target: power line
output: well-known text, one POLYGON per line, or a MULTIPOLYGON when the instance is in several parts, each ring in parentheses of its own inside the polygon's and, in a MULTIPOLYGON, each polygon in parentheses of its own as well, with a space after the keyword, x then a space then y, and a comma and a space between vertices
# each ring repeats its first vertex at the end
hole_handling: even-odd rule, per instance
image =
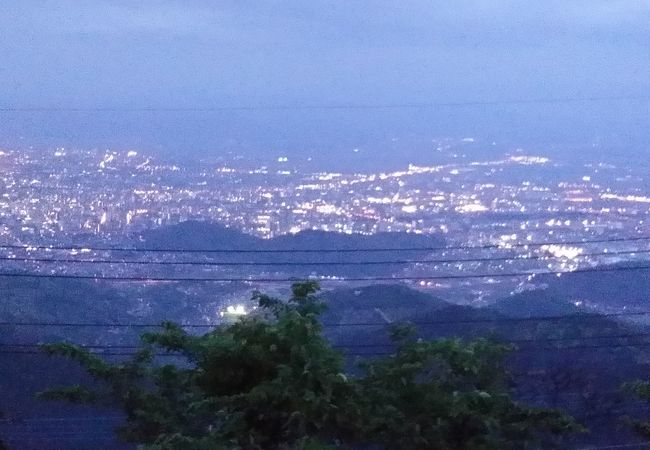
MULTIPOLYGON (((650 333, 626 333, 624 334, 617 334, 590 336, 560 337, 554 338, 507 339, 503 340, 496 339, 496 342, 508 344, 547 342, 586 341, 605 339, 620 339, 643 338, 650 337, 650 333)), ((140 349, 144 347, 136 345, 108 344, 82 344, 78 343, 62 342, 62 343, 74 345, 84 349, 91 349, 95 350, 108 349, 140 349)), ((335 344, 331 347, 340 349, 363 348, 394 348, 395 344, 348 343, 347 343, 342 344, 335 344)), ((0 343, 0 348, 39 348, 45 344, 39 343, 0 343)), ((650 345, 650 343, 641 342, 640 344, 646 344, 650 345)), ((451 338, 442 336, 440 339, 451 338)))
MULTIPOLYGON (((610 344, 588 345, 553 346, 534 346, 522 348, 518 348, 515 352, 548 351, 552 352, 574 350, 597 350, 619 348, 645 348, 650 346, 650 342, 645 342, 641 343, 610 344)), ((357 352, 346 352, 345 354, 349 356, 386 356, 395 355, 394 351, 379 351, 357 352)), ((503 343, 507 344, 509 342, 505 341, 503 343)), ((100 355, 103 353, 96 353, 100 355)))
MULTIPOLYGON (((559 321, 584 320, 621 317, 640 317, 650 315, 650 311, 635 311, 633 312, 607 313, 586 313, 524 317, 501 317, 478 319, 468 319, 425 321, 414 321, 409 323, 419 326, 441 325, 514 323, 559 321)), ((162 323, 103 323, 81 322, 49 322, 39 321, 25 322, 3 321, 0 326, 35 327, 69 327, 74 328, 79 327, 98 328, 154 328, 163 326, 162 323)), ((389 322, 328 322, 321 324, 325 328, 376 326, 386 326, 392 324, 389 322)), ((191 323, 177 323, 180 328, 212 328, 222 325, 222 323, 209 323, 205 324, 191 323)))
MULTIPOLYGON (((41 350, 12 350, 0 349, 0 354, 25 355, 33 355, 50 356, 41 350)), ((105 352, 90 352, 95 355, 100 356, 133 356, 137 354, 137 352, 130 351, 116 352, 105 352)), ((182 357, 183 355, 179 354, 167 353, 155 353, 154 356, 169 357, 182 357)))
POLYGON ((73 421, 88 422, 110 420, 120 421, 127 419, 127 416, 96 416, 90 417, 84 416, 82 417, 46 417, 24 418, 10 418, 0 419, 0 423, 8 423, 12 425, 18 425, 23 423, 27 424, 33 422, 60 422, 73 421))
POLYGON ((560 350, 576 350, 593 349, 616 348, 642 347, 646 347, 650 346, 650 342, 645 342, 641 343, 633 343, 609 344, 587 345, 566 346, 546 347, 527 347, 526 350, 551 350, 555 351, 560 350))
MULTIPOLYGON (((94 323, 68 322, 6 322, 0 322, 0 326, 39 327, 73 327, 71 328, 81 327, 96 328, 94 327, 105 328, 151 328, 159 327, 163 326, 159 323, 94 323)), ((222 324, 215 323, 213 324, 176 324, 179 326, 185 328, 209 328, 218 326, 222 324)))
MULTIPOLYGON (((650 311, 641 311, 639 312, 605 313, 600 314, 596 313, 539 316, 525 317, 511 317, 487 319, 470 319, 450 320, 428 321, 420 321, 408 322, 414 325, 422 326, 433 325, 445 325, 468 324, 491 323, 512 323, 535 322, 560 321, 577 319, 582 320, 607 318, 610 317, 638 317, 650 315, 650 311)), ((392 324, 388 322, 342 322, 340 323, 327 323, 322 325, 325 327, 344 327, 367 326, 384 326, 392 324)))
MULTIPOLYGON (((508 278, 525 276, 562 275, 585 273, 634 271, 650 269, 650 266, 633 266, 629 267, 599 267, 562 271, 518 272, 513 272, 486 274, 449 275, 427 276, 343 277, 324 276, 316 277, 308 277, 308 280, 324 282, 349 282, 406 281, 430 281, 441 280, 495 278, 508 278)), ((234 282, 257 283, 297 282, 305 280, 298 278, 232 278, 228 277, 220 278, 196 277, 162 277, 140 276, 109 276, 87 275, 57 274, 23 273, 0 273, 0 277, 12 278, 59 279, 72 279, 104 281, 137 282, 214 282, 229 283, 234 282)))
MULTIPOLYGON (((284 266, 290 267, 317 266, 328 265, 337 266, 397 265, 402 264, 449 264, 469 262, 522 261, 560 259, 564 256, 552 255, 533 255, 522 257, 513 256, 495 257, 470 258, 432 259, 416 259, 373 261, 332 261, 302 262, 250 262, 206 261, 141 261, 131 260, 97 259, 51 258, 34 258, 0 257, 0 261, 18 262, 25 263, 31 262, 48 263, 73 263, 96 264, 118 264, 176 266, 284 266)), ((650 250, 629 250, 627 251, 597 252, 580 254, 576 257, 612 256, 623 255, 648 254, 650 250)))
MULTIPOLYGON (((535 346, 516 349, 519 351, 550 351, 557 352, 555 351, 578 350, 601 349, 622 348, 627 348, 646 347, 650 346, 650 342, 645 342, 641 343, 610 344, 594 345, 586 345, 564 346, 535 346)), ((372 352, 363 352, 347 353, 347 355, 354 356, 387 356, 392 355, 396 352, 382 351, 374 351, 372 352)), ((503 343, 508 343, 507 341, 503 343)))
POLYGON ((442 246, 430 247, 376 248, 351 248, 329 249, 208 249, 151 248, 141 247, 136 248, 104 246, 69 246, 25 244, 20 245, 10 244, 1 244, 0 248, 30 251, 34 250, 99 251, 130 252, 175 253, 261 253, 279 254, 284 253, 356 253, 379 252, 426 251, 474 250, 487 249, 507 249, 525 247, 532 247, 556 245, 585 245, 599 243, 634 242, 650 240, 650 236, 639 236, 637 237, 609 238, 604 239, 559 241, 497 244, 492 244, 469 246, 465 245, 441 247, 442 246))
MULTIPOLYGON (((82 344, 66 342, 61 343, 77 346, 81 348, 88 349, 139 349, 143 347, 134 345, 106 344, 82 344)), ((37 343, 0 343, 0 348, 40 348, 45 344, 37 343)))
MULTIPOLYGON (((552 352, 572 350, 581 350, 596 349, 600 350, 606 348, 635 347, 644 347, 648 346, 643 344, 631 345, 622 345, 612 344, 614 345, 600 346, 601 345, 593 346, 572 346, 550 347, 530 347, 523 349, 518 349, 517 352, 531 351, 540 352, 547 351, 552 352)), ((387 351, 369 351, 365 352, 345 352, 345 356, 370 357, 378 357, 395 355, 395 352, 387 351)))
MULTIPOLYGON (((600 349, 627 348, 646 347, 650 346, 650 342, 644 342, 642 343, 637 343, 590 345, 545 346, 541 346, 529 347, 517 349, 517 351, 555 351, 578 350, 600 349)), ((16 350, 12 349, 0 348, 0 354, 25 355, 33 355, 50 356, 43 351, 35 349, 37 346, 35 343, 34 347, 16 350)), ((104 349, 95 348, 88 351, 97 356, 133 356, 139 353, 136 351, 126 351, 130 349, 125 347, 125 351, 102 351, 104 349)), ((356 351, 344 352, 345 356, 390 356, 395 354, 395 351, 370 351, 364 352, 356 351)), ((162 352, 156 352, 151 355, 158 357, 184 358, 183 353, 162 352)), ((336 348, 344 350, 341 346, 336 348)), ((504 341, 505 345, 510 342, 504 341)), ((112 347, 108 346, 105 348, 109 349, 112 347)), ((60 357, 66 355, 56 355, 60 357)))
POLYGON ((643 442, 631 443, 626 443, 614 445, 605 446, 601 446, 581 447, 575 450, 604 450, 627 449, 632 449, 636 448, 637 449, 650 448, 650 441, 641 441, 643 442))
POLYGON ((76 431, 66 434, 62 433, 53 435, 47 433, 41 434, 30 432, 22 434, 13 432, 8 436, 1 438, 8 442, 12 442, 23 443, 26 438, 31 442, 34 441, 38 442, 41 441, 51 442, 52 440, 75 441, 83 439, 83 442, 115 442, 117 436, 113 433, 103 435, 95 430, 89 432, 83 433, 76 431))
MULTIPOLYGON (((97 416, 87 417, 21 417, 0 419, 0 426, 5 423, 5 426, 14 427, 20 426, 26 428, 35 424, 48 423, 73 422, 78 423, 104 421, 124 421, 129 418, 126 416, 97 416)), ((623 411, 611 412, 600 414, 607 417, 625 412, 645 412, 649 410, 646 401, 638 401, 637 403, 645 406, 632 409, 628 407, 632 405, 627 404, 619 409, 623 409, 623 411)), ((523 398, 517 397, 517 400, 529 402, 537 400, 541 397, 531 397, 523 398)), ((567 403, 563 402, 563 407, 582 407, 581 403, 567 403)), ((581 392, 562 392, 561 395, 581 395, 581 392)), ((600 392, 600 394, 620 394, 620 391, 608 391, 606 392, 600 392)))
MULTIPOLYGON (((496 338, 497 343, 514 344, 532 343, 543 342, 556 342, 579 341, 587 341, 605 339, 621 339, 642 338, 646 338, 650 337, 650 333, 624 333, 626 334, 608 335, 586 336, 547 338, 508 339, 502 340, 496 338)), ((395 347, 395 344, 381 344, 359 343, 349 343, 345 344, 332 345, 335 348, 391 348, 395 347)), ((7 346, 12 346, 12 344, 0 344, 0 347, 7 346)), ((28 346, 37 344, 24 344, 28 346)), ((447 338, 444 335, 441 339, 447 338)))
POLYGON ((643 101, 650 100, 650 96, 644 95, 618 95, 612 96, 558 97, 499 100, 480 100, 437 102, 387 103, 302 104, 253 105, 229 105, 198 107, 156 107, 152 106, 136 107, 74 107, 52 106, 16 107, 8 106, 0 107, 0 112, 210 112, 233 111, 297 111, 320 110, 381 110, 404 109, 419 109, 513 105, 523 105, 569 103, 585 103, 615 101, 643 101))

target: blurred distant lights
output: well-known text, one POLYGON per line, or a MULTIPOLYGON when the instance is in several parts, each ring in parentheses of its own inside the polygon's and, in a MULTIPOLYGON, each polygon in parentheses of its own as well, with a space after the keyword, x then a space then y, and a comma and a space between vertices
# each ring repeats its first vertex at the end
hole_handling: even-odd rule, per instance
POLYGON ((502 235, 499 237, 499 241, 497 245, 501 248, 506 248, 504 249, 512 248, 514 242, 515 244, 519 236, 516 234, 510 234, 508 235, 502 235))
POLYGON ((600 195, 600 198, 604 200, 615 200, 623 202, 650 203, 650 197, 646 196, 630 195, 621 195, 605 193, 600 195))
POLYGON ((456 211, 460 213, 470 213, 485 212, 489 210, 486 206, 481 204, 477 202, 478 203, 472 203, 463 205, 456 207, 456 211))
POLYGON ((92 250, 88 248, 75 248, 70 251, 71 256, 72 255, 75 255, 83 253, 88 253, 92 252, 92 250))
POLYGON ((226 310, 220 312, 220 316, 223 317, 226 315, 231 316, 244 316, 248 314, 244 305, 238 304, 236 305, 231 305, 227 306, 226 310))
POLYGON ((560 258, 574 259, 578 257, 584 252, 583 248, 558 245, 546 245, 541 247, 541 250, 550 253, 552 256, 560 258))
POLYGON ((541 164, 545 164, 551 161, 548 157, 530 156, 512 156, 508 159, 513 162, 526 165, 541 164))

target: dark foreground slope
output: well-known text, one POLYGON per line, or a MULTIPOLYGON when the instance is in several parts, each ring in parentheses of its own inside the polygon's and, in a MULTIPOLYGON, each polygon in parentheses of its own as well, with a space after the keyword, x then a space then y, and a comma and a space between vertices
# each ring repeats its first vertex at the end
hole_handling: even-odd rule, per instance
MULTIPOLYGON (((425 338, 486 336, 513 343, 517 347, 509 361, 513 377, 512 386, 519 398, 529 403, 564 408, 592 429, 582 442, 592 445, 611 445, 633 439, 619 420, 625 414, 636 415, 649 411, 648 407, 621 394, 620 383, 650 375, 650 338, 646 329, 621 321, 617 317, 599 314, 584 306, 576 306, 573 295, 560 295, 561 287, 551 286, 546 290, 526 292, 504 299, 489 308, 480 309, 450 304, 441 299, 398 285, 374 285, 364 287, 323 292, 323 296, 329 308, 323 317, 326 334, 352 362, 359 358, 391 354, 387 328, 390 323, 410 322, 416 325, 420 336, 425 338)), ((81 343, 134 345, 141 329, 125 330, 121 328, 68 328, 4 326, 1 333, 5 352, 0 354, 0 409, 6 415, 0 431, 10 442, 20 442, 19 448, 118 448, 110 433, 120 413, 103 409, 91 409, 34 400, 34 393, 46 387, 83 380, 83 375, 70 363, 33 354, 14 354, 6 351, 25 351, 19 347, 5 347, 9 343, 32 343, 65 339, 81 343), (50 418, 62 418, 57 446, 49 446, 48 436, 58 433, 49 428, 50 418)), ((164 319, 197 321, 214 306, 213 300, 230 295, 227 291, 197 292, 181 284, 121 287, 96 282, 65 280, 32 280, 14 279, 2 281, 0 288, 3 300, 0 317, 5 322, 29 321, 114 323, 119 322, 156 322, 164 319), (213 297, 204 303, 196 301, 203 297, 213 297)), ((581 297, 597 296, 598 284, 584 281, 581 297)), ((632 279, 624 278, 620 282, 631 283, 632 279)))

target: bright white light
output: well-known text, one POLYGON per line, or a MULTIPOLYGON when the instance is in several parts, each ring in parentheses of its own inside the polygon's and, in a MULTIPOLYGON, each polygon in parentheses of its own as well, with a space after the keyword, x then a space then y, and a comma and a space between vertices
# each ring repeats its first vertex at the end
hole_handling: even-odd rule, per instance
POLYGON ((246 315, 247 313, 244 306, 239 304, 240 305, 230 305, 226 308, 226 312, 227 314, 239 316, 246 315))
POLYGON ((583 252, 583 248, 555 245, 550 245, 546 246, 542 246, 542 250, 546 250, 554 256, 557 257, 570 259, 574 259, 580 256, 583 252))
POLYGON ((488 211, 487 207, 481 204, 476 203, 474 204, 468 204, 456 207, 456 211, 460 212, 461 213, 468 213, 483 212, 488 211))

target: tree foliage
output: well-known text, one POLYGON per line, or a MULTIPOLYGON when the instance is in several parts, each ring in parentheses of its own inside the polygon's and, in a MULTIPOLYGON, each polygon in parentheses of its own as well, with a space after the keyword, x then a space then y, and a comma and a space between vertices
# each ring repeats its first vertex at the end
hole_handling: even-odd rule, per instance
POLYGON ((318 320, 325 307, 316 297, 317 283, 294 283, 292 298, 284 301, 258 293, 253 296, 259 306, 256 313, 202 335, 191 335, 173 323, 165 323, 162 332, 143 334, 143 348, 127 362, 111 364, 84 349, 66 344, 44 345, 45 352, 74 358, 102 387, 70 386, 41 393, 44 398, 88 403, 99 402, 119 405, 126 413, 127 423, 118 431, 124 439, 154 449, 262 449, 391 448, 416 449, 522 448, 581 429, 573 420, 558 411, 531 408, 514 401, 508 394, 503 358, 511 348, 484 339, 467 342, 456 340, 417 341, 408 326, 391 329, 395 350, 391 356, 366 360, 355 370, 324 336, 318 320), (164 364, 155 355, 161 351, 177 354, 179 359, 164 364))
MULTIPOLYGON (((650 403, 650 381, 637 380, 623 385, 623 390, 630 392, 642 400, 650 403)), ((650 438, 650 421, 643 419, 636 419, 625 416, 624 421, 632 428, 635 433, 647 439, 650 438)))

